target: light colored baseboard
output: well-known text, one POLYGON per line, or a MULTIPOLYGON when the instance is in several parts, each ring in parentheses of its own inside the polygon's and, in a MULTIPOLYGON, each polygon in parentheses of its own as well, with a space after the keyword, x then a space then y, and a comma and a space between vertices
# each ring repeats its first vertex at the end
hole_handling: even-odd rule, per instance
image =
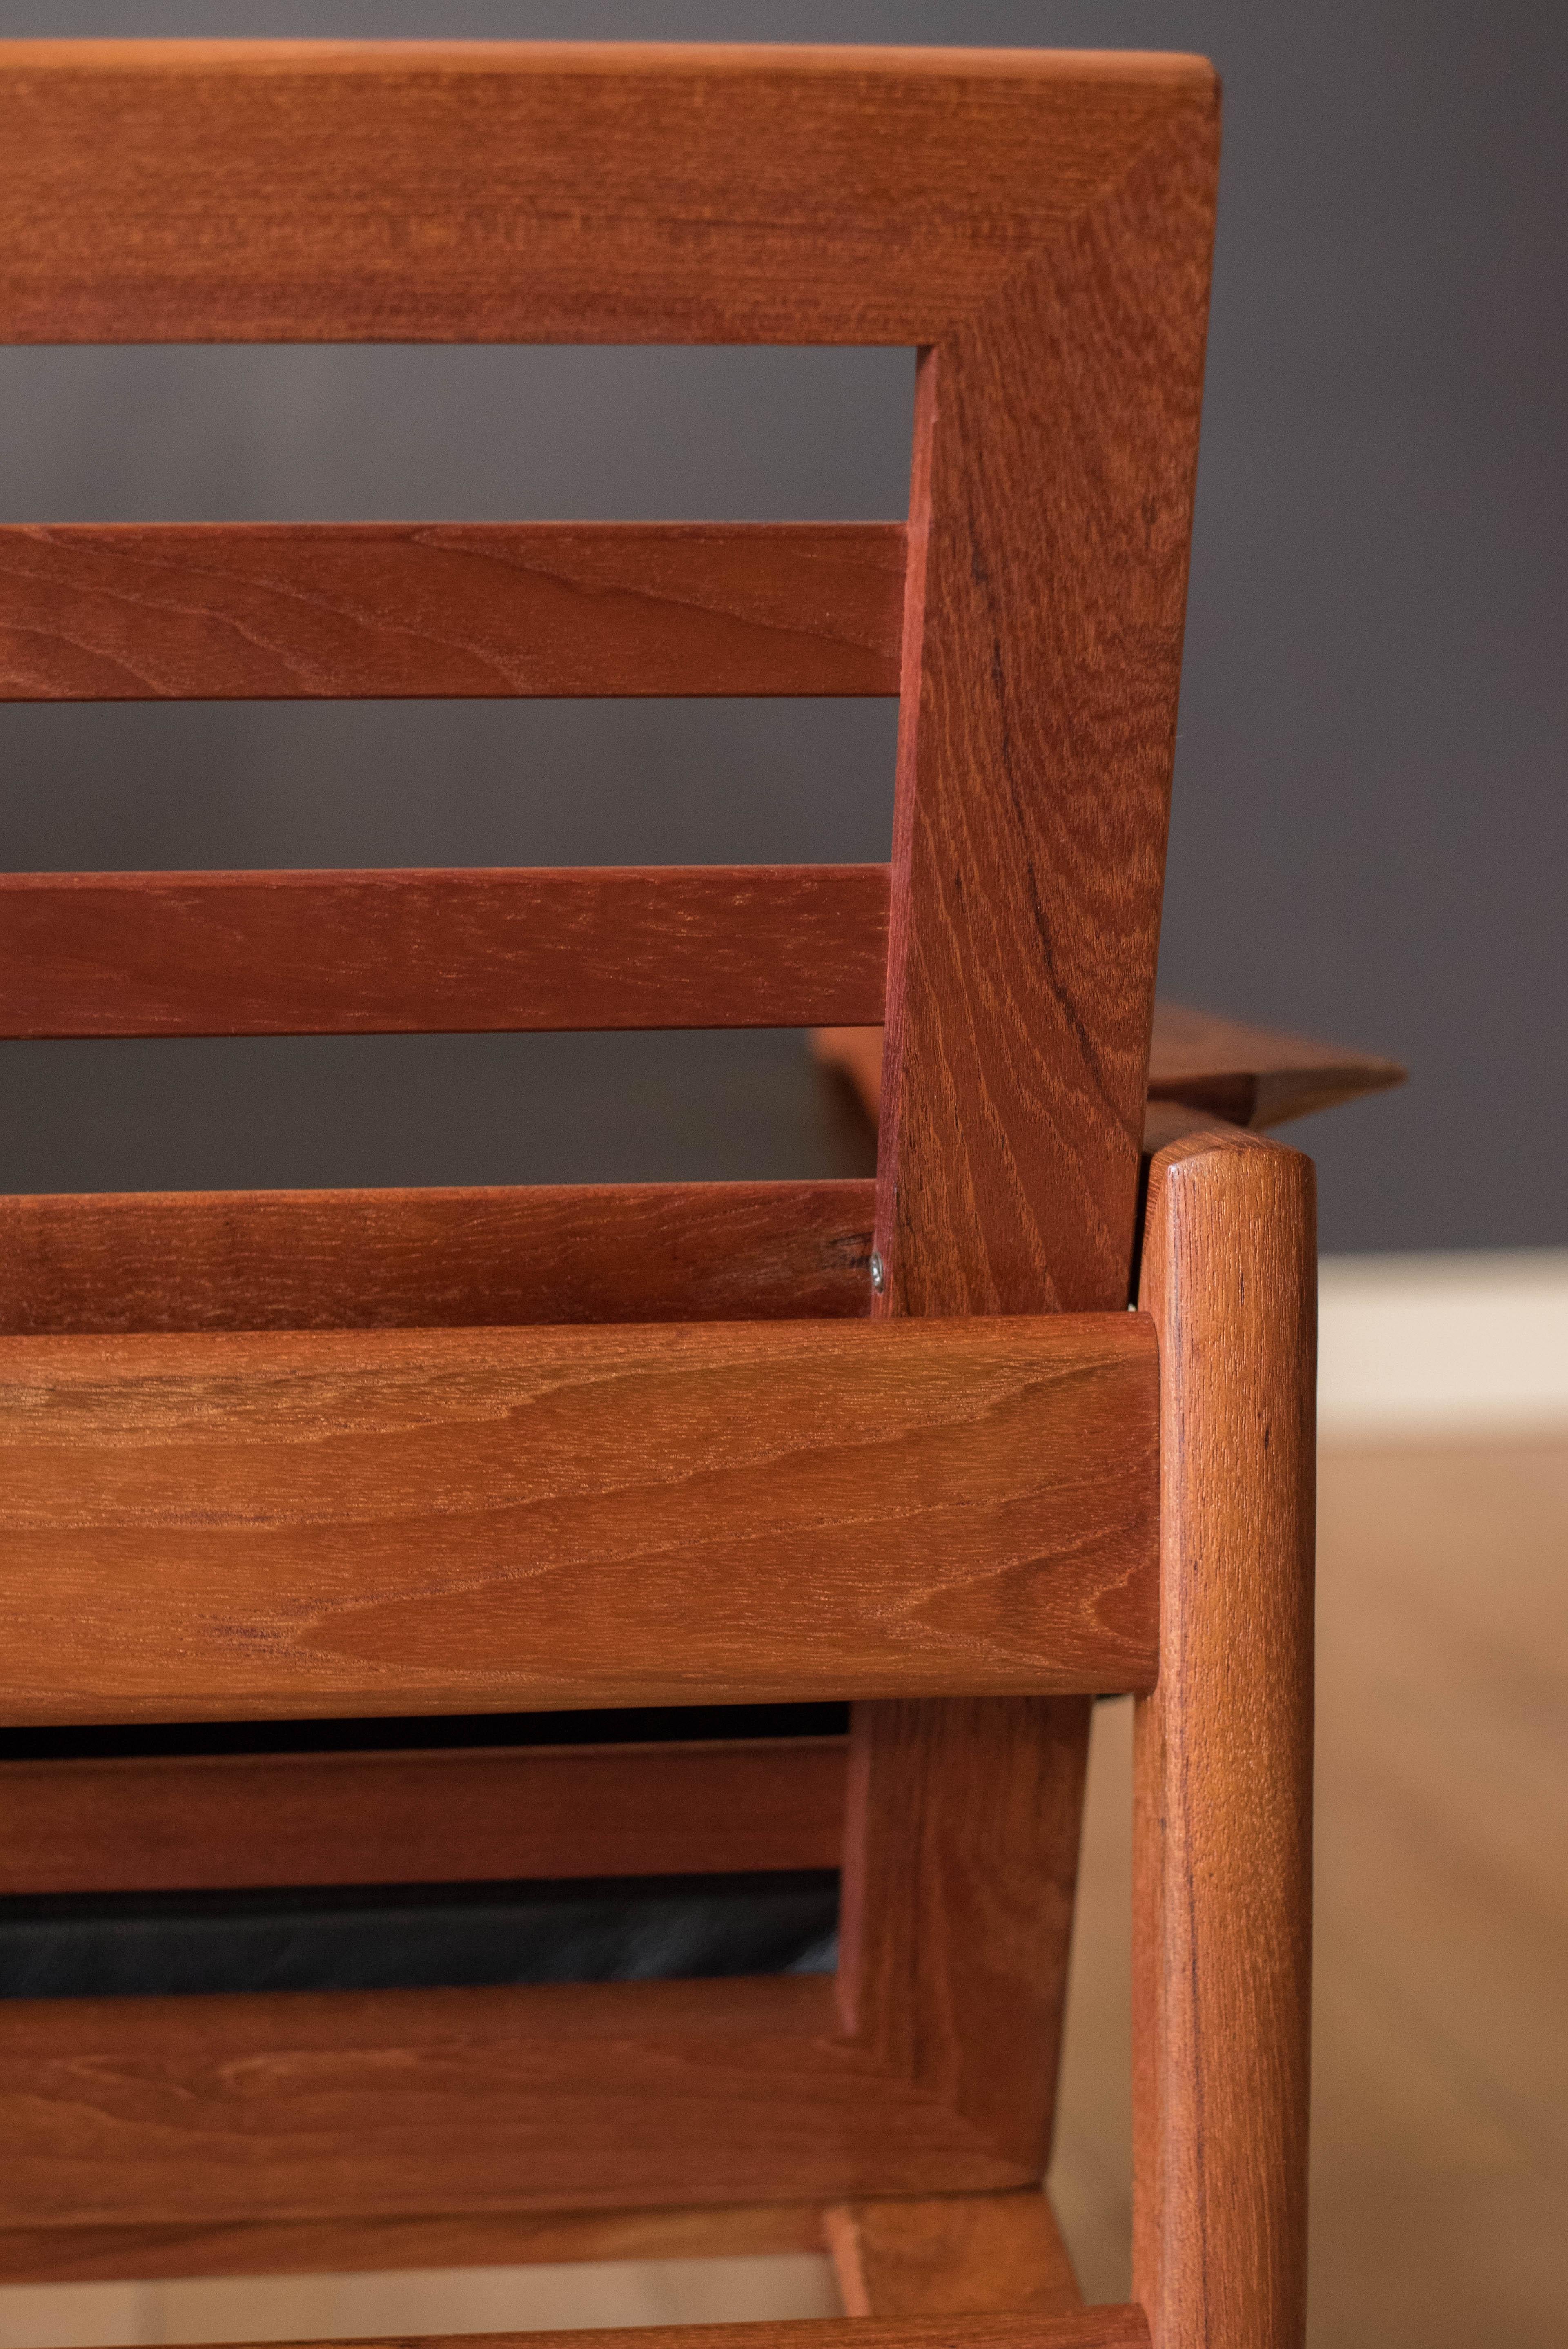
POLYGON ((1326 1257, 1320 1264, 1319 1431, 1326 1441, 1367 1441, 1511 1433, 1568 1433, 1568 1249, 1326 1257))

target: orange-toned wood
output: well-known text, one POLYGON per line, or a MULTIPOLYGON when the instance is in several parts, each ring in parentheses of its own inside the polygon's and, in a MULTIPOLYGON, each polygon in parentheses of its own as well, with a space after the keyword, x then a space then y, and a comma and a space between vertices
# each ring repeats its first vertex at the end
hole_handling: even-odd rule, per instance
POLYGON ((15 341, 385 340, 930 344, 995 297, 1033 250, 1116 189, 1150 143, 1212 115, 1212 70, 1200 58, 1078 53, 635 45, 155 42, 8 42, 0 52, 0 321, 15 341))
POLYGON ((1042 2190, 1021 2193, 882 2200, 834 2207, 825 2214, 827 2236, 846 2314, 856 2317, 930 2316, 1005 2311, 1057 2316, 1081 2307, 1083 2300, 1049 2202, 1042 2190))
POLYGON ((1076 1878, 1089 1711, 1088 1696, 857 1704, 853 1713, 839 1988, 844 2019, 890 2071, 914 2080, 952 2106, 1031 2177, 1042 2176, 1048 2158, 1076 1878))
POLYGON ((1342 1047, 1261 1029, 1164 1002, 1156 1007, 1149 1082, 1150 1101, 1176 1101, 1208 1110, 1236 1124, 1261 1130, 1403 1082, 1407 1072, 1396 1062, 1342 1047))
POLYGON ((882 1310, 1000 1312, 1109 1309, 1127 1301, 1147 1066, 1197 441, 1217 153, 1217 105, 1211 98, 1153 134, 1110 193, 1030 254, 995 301, 923 356, 917 394, 876 1242, 887 1271, 882 1310))
POLYGON ((615 1321, 853 1318, 869 1314, 872 1185, 869 1181, 629 1185, 286 1192, 50 1195, 0 1196, 0 1332, 7 1335, 304 1329, 395 1329, 615 1321))
POLYGON ((834 1736, 653 1744, 6 1761, 0 1777, 0 1896, 284 1886, 403 1884, 830 1868, 839 1864, 843 1831, 846 1742, 834 1736))
MULTIPOLYGON (((922 354, 917 383, 878 1174, 879 1318, 1124 1308, 1129 1295, 1197 435, 1218 131, 1212 86, 1201 102, 1168 117, 1067 231, 1040 236, 1005 282, 922 354)), ((844 1889, 851 1961, 843 1981, 858 2029, 953 2100, 1037 2178, 1047 2154, 1088 1726, 1086 1705, 858 1709, 844 1889)))
POLYGON ((1312 1652, 1315 1269, 1312 1164, 1296 1153, 1245 1135, 1197 1135, 1161 1153, 1151 1173, 1140 1297, 1161 1333, 1161 1649, 1159 1683, 1137 1711, 1135 1837, 1135 2293, 1149 2313, 1155 2349, 1199 2349, 1227 2341, 1298 2349, 1304 2338, 1311 1917, 1312 1652))
POLYGON ((0 2282, 34 2282, 227 2275, 272 2275, 588 2261, 733 2256, 821 2250, 823 2216, 818 2204, 788 2202, 637 2210, 466 2213, 366 2220, 284 2221, 251 2225, 0 2229, 0 2282))
POLYGON ((885 2075, 837 2033, 830 1981, 786 1975, 748 1979, 515 1988, 0 2002, 0 2134, 27 2158, 8 2164, 5 2218, 11 2227, 203 2226, 621 2208, 767 2199, 793 2202, 1016 2186, 1028 2182, 938 2100, 885 2075))
MULTIPOLYGON (((1187 1104, 1243 1127, 1264 1128, 1403 1082, 1406 1071, 1396 1062, 1341 1047, 1266 1030, 1167 1002, 1155 1003, 1148 1084, 1150 1104, 1187 1104)), ((817 1059, 844 1074, 873 1123, 880 1118, 884 1030, 871 1026, 818 1029, 811 1040, 817 1059)))
MULTIPOLYGON (((767 2326, 769 2349, 1149 2349, 1148 2330, 1140 2310, 1132 2306, 1084 2308, 1068 2316, 1020 2318, 1007 2315, 878 2321, 780 2320, 767 2326)), ((561 2332, 419 2336, 417 2349, 624 2349, 618 2331, 583 2329, 561 2332)), ((758 2349, 758 2327, 755 2323, 639 2327, 651 2349, 758 2349)), ((368 2343, 367 2349, 416 2349, 409 2336, 368 2343)), ((336 2343, 297 2343, 294 2349, 336 2349, 336 2343)))
POLYGON ((1157 1364, 1149 1324, 1128 1314, 915 1323, 799 1323, 0 1340, 1 1671, 9 1718, 21 1722, 378 1713, 1143 1686, 1154 1677, 1157 1364))
POLYGON ((0 700, 649 695, 859 695, 896 693, 904 558, 901 524, 430 524, 126 525, 0 528, 0 700))
POLYGON ((0 876, 0 1036, 50 1037, 572 1030, 800 1025, 831 1007, 880 1007, 884 982, 887 874, 879 865, 327 872, 30 874, 0 876))

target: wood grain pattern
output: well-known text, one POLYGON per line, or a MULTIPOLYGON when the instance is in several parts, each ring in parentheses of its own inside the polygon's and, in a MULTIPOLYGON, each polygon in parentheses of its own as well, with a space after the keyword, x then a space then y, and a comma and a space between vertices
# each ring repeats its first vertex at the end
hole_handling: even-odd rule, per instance
POLYGON ((995 2146, 1038 2179, 1048 2159, 1077 1868, 1089 1713, 1087 1696, 857 1704, 852 1718, 838 1992, 844 2021, 891 2074, 913 2080, 961 2113, 995 2146))
POLYGON ((28 2153, 7 2175, 6 2221, 15 2229, 327 2222, 467 2214, 852 2199, 876 2194, 1013 2187, 1027 2182, 936 2101, 883 2075, 836 2031, 831 1982, 810 1976, 516 1988, 0 2002, 0 2130, 28 2153))
MULTIPOLYGON (((1213 203, 1217 118, 1211 94, 1151 142, 1103 201, 1037 243, 996 295, 922 355, 917 387, 875 1233, 885 1280, 872 1311, 881 1318, 1124 1307, 1129 1293, 1191 515, 1213 203)), ((1088 1708, 944 1706, 856 1709, 845 1897, 858 2025, 953 2097, 1038 2177, 1048 2152, 1088 1708)))
POLYGON ((1012 1312, 1113 1308, 1128 1296, 1191 526, 1216 168, 1217 113, 1192 114, 1142 156, 1104 203, 1040 246, 995 305, 923 357, 918 393, 876 1233, 888 1279, 882 1311, 1012 1312))
POLYGON ((1212 70, 1195 57, 792 47, 45 41, 7 43, 0 55, 0 327, 15 341, 284 340, 931 343, 987 299, 1041 235, 1093 202, 1163 128, 1212 108, 1212 70))
POLYGON ((1149 1325, 1127 1314, 932 1326, 799 1322, 493 1330, 0 1340, 0 1514, 9 1568, 0 1593, 5 1708, 14 1722, 397 1713, 1148 1685, 1154 1676, 1156 1366, 1149 1325))
POLYGON ((276 1192, 0 1195, 0 1333, 11 1335, 307 1329, 375 1329, 862 1317, 869 1314, 872 1184, 814 1182, 521 1186, 276 1192))
POLYGON ((818 2204, 781 2202, 623 2210, 467 2213, 380 2220, 268 2222, 251 2225, 0 2229, 0 2282, 51 2282, 180 2278, 211 2275, 262 2276, 607 2261, 748 2256, 822 2250, 822 2211, 818 2204))
POLYGON ((884 985, 887 873, 877 865, 236 873, 15 874, 0 876, 0 1034, 8 1038, 599 1030, 806 1025, 828 1008, 880 1007, 884 985))
POLYGON ((1305 2338, 1313 1715, 1313 1557, 1315 1259, 1311 1162, 1282 1146, 1235 1134, 1196 1136, 1161 1154, 1151 1175, 1140 1297, 1161 1330, 1162 1416, 1161 1650, 1160 1682, 1137 1709, 1134 1930, 1135 2292, 1149 2313, 1155 2349, 1202 2349, 1217 2340, 1297 2349, 1305 2338))
POLYGON ((278 2275, 596 2261, 744 2256, 822 2249, 822 2213, 818 2204, 783 2202, 639 2210, 457 2213, 432 2217, 284 2221, 252 2224, 0 2229, 0 2282, 46 2282, 224 2275, 278 2275))
POLYGON ((7 1761, 0 1774, 0 1897, 240 1888, 411 1884, 712 1874, 837 1868, 843 1840, 846 1740, 807 1737, 656 1744, 7 1761))
POLYGON ((884 695, 897 692, 904 556, 901 524, 141 524, 0 528, 0 700, 659 695, 884 695))
POLYGON ((1082 2299, 1048 2199, 1042 2191, 1019 2193, 882 2200, 833 2207, 825 2215, 827 2235, 846 2315, 856 2317, 928 2316, 1026 2311, 1051 2317, 1082 2307, 1082 2299))
MULTIPOLYGON (((1147 1090, 1149 1103, 1176 1103, 1203 1109, 1233 1124, 1262 1130, 1403 1082, 1407 1072, 1396 1062, 1347 1048, 1257 1028, 1162 1000, 1155 1001, 1147 1090)), ((880 1119, 884 1030, 876 1027, 820 1028, 811 1038, 813 1051, 820 1062, 841 1071, 873 1123, 880 1119)))

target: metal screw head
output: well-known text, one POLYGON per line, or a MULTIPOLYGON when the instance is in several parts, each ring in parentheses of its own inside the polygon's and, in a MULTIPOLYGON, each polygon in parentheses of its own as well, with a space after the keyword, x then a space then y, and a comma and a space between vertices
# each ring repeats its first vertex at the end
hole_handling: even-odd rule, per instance
POLYGON ((885 1285, 885 1271, 882 1259, 879 1252, 873 1249, 870 1262, 871 1280, 874 1291, 880 1294, 883 1291, 885 1285))

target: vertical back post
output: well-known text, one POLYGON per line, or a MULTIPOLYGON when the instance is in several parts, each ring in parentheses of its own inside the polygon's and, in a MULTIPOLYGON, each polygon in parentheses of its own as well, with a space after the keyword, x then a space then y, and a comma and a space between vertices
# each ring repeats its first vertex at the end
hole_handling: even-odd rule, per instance
MULTIPOLYGON (((910 517, 876 1229, 882 1275, 875 1312, 943 1315, 1119 1309, 1129 1298, 1191 530, 1217 162, 1218 92, 1202 109, 1161 124, 1128 169, 1024 253, 996 289, 919 358, 910 517)), ((858 1706, 854 1718, 841 1989, 851 2024, 958 2108, 996 2152, 1037 2179, 1048 2162, 1088 1725, 1087 1701, 858 1706), (964 1913, 983 1853, 988 1887, 984 1910, 964 1913)))
POLYGON ((1315 1304, 1314 1167, 1303 1154, 1247 1134, 1202 1133, 1161 1151, 1150 1175, 1140 1302, 1157 1322, 1161 1359, 1161 1590, 1160 1682, 1137 1706, 1134 1837, 1134 2294, 1148 2312, 1154 2349, 1298 2349, 1305 2337, 1310 1959, 1315 1304))

